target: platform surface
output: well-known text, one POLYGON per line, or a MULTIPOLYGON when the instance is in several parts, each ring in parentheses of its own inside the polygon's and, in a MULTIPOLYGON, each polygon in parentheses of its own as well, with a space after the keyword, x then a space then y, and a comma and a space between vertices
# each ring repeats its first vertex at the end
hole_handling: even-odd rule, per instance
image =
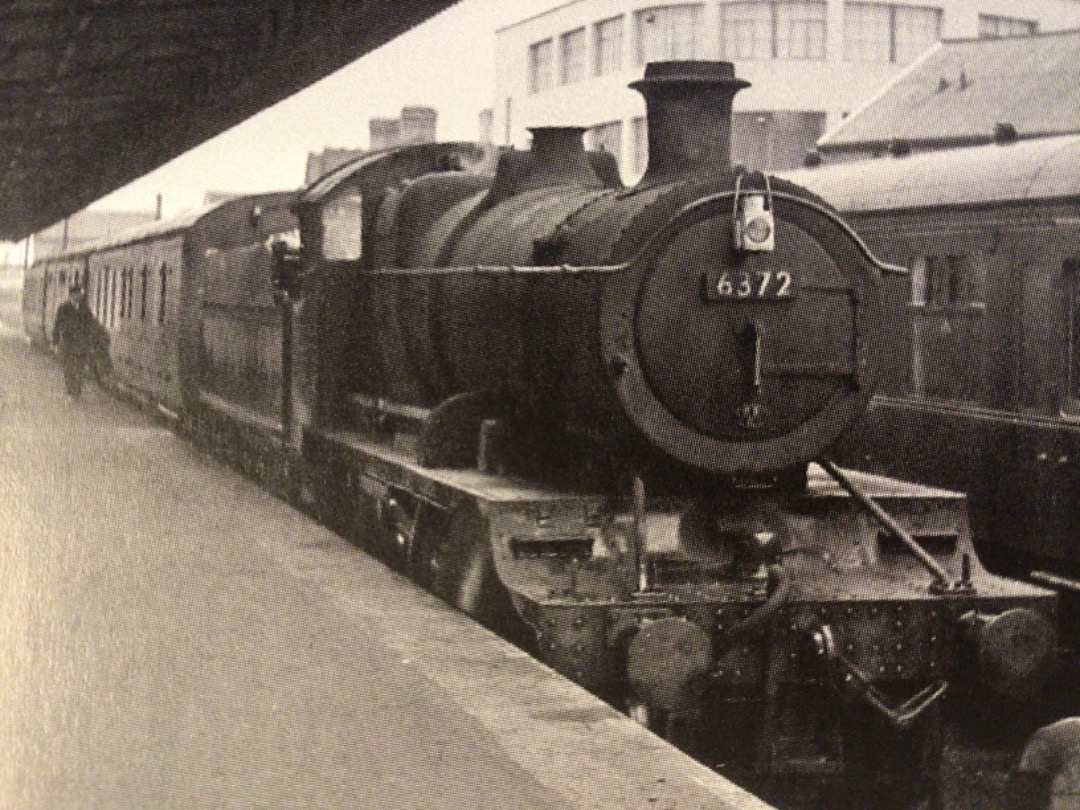
POLYGON ((711 772, 217 462, 205 458, 168 430, 90 386, 79 402, 67 403, 56 363, 27 345, 16 330, 0 326, 0 808, 24 810, 188 808, 321 808, 559 810, 566 808, 759 810, 766 806, 711 772))

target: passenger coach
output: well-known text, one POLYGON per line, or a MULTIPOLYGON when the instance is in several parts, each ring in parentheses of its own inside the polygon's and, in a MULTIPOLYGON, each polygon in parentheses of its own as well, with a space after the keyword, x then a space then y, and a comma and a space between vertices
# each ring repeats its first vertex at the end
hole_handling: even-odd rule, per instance
POLYGON ((887 351, 878 393, 860 429, 850 437, 848 457, 879 471, 968 491, 971 501, 973 528, 988 561, 1022 574, 1041 566, 1075 579, 1080 573, 1080 192, 1080 135, 1009 142, 805 170, 788 175, 837 206, 881 257, 911 267, 911 277, 885 279, 887 351))
POLYGON ((260 274, 237 272, 236 262, 269 260, 268 238, 297 227, 289 207, 295 193, 273 193, 234 200, 133 229, 75 250, 36 261, 26 274, 23 301, 24 324, 32 342, 49 347, 56 312, 74 282, 84 286, 93 315, 109 331, 111 360, 116 371, 114 383, 128 394, 173 416, 191 411, 230 394, 243 409, 271 420, 277 418, 281 362, 280 325, 267 270, 260 274), (233 356, 240 348, 254 346, 260 346, 256 379, 246 380, 242 390, 219 391, 219 383, 232 378, 226 373, 247 363, 247 359, 233 356), (237 330, 262 332, 261 341, 240 340, 237 330), (250 289, 249 279, 264 278, 263 290, 250 289))

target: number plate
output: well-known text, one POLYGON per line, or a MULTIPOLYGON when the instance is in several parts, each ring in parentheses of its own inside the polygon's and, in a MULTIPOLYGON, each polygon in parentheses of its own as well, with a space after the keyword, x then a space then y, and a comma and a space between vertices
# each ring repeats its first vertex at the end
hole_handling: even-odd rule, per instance
POLYGON ((724 270, 708 272, 705 279, 706 295, 707 300, 783 301, 794 298, 796 290, 795 274, 788 270, 724 270))

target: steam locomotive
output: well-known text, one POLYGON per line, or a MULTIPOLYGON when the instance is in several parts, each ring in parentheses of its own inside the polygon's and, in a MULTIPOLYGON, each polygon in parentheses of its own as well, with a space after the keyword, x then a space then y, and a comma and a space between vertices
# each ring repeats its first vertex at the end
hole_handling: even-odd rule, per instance
POLYGON ((851 807, 884 807, 932 796, 937 788, 942 696, 966 691, 1016 702, 1034 696, 1053 656, 1055 599, 1048 591, 988 575, 972 551, 963 495, 839 469, 825 453, 864 410, 875 388, 881 353, 880 274, 900 270, 880 263, 834 211, 797 185, 730 166, 730 109, 742 82, 727 62, 652 63, 637 83, 648 109, 649 167, 640 184, 623 189, 609 155, 584 152, 581 129, 536 129, 531 151, 500 154, 493 172, 486 152, 469 144, 430 144, 368 155, 329 174, 298 194, 236 200, 179 225, 36 264, 27 287, 27 324, 40 341, 48 332, 50 289, 73 274, 86 281, 100 320, 146 353, 114 362, 121 382, 158 402, 143 380, 172 374, 166 403, 182 429, 452 603, 532 650, 539 658, 701 758, 760 784, 805 777, 821 785, 840 779, 851 807))

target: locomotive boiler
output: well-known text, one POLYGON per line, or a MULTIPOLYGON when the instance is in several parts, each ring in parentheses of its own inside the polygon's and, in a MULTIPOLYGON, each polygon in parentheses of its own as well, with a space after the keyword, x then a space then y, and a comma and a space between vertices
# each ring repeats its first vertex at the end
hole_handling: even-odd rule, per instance
POLYGON ((317 487, 320 513, 465 611, 519 639, 550 665, 706 759, 759 779, 842 778, 856 807, 935 791, 940 750, 939 711, 947 691, 1022 700, 1036 693, 1054 649, 1053 596, 1042 590, 989 576, 973 555, 963 495, 842 471, 824 455, 865 408, 874 388, 881 348, 879 279, 884 267, 828 206, 796 185, 730 165, 730 109, 742 82, 727 63, 675 62, 650 65, 639 83, 648 111, 649 167, 637 186, 622 189, 609 156, 584 152, 580 128, 534 129, 531 151, 503 153, 490 174, 478 155, 459 145, 410 149, 363 159, 320 180, 300 197, 301 251, 279 250, 278 279, 294 338, 296 412, 306 462, 323 474, 317 487))

